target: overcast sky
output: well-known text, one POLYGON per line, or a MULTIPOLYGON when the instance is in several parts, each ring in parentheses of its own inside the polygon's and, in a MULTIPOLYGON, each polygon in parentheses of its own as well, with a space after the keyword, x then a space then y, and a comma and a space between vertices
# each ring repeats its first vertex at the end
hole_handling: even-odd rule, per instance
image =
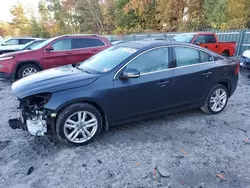
POLYGON ((11 21, 11 17, 10 10, 12 6, 19 2, 25 7, 26 11, 33 11, 36 16, 37 14, 37 9, 38 1, 40 0, 0 0, 1 3, 0 8, 0 21, 11 21))

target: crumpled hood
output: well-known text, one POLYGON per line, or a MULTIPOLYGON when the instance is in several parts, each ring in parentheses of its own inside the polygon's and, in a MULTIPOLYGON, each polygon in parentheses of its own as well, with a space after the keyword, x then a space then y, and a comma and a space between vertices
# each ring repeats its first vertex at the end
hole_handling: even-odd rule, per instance
POLYGON ((97 80, 98 76, 99 75, 85 73, 81 70, 75 68, 70 65, 66 65, 68 66, 59 67, 51 69, 45 70, 21 79, 13 83, 12 87, 12 91, 17 98, 22 98, 36 94, 43 93, 51 93, 78 87, 82 87, 90 84, 97 80))

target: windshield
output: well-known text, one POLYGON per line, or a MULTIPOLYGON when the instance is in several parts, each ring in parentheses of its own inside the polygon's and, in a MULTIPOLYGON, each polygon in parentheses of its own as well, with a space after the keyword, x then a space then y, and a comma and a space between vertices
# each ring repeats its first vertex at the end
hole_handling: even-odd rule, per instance
POLYGON ((26 44, 23 48, 23 50, 32 50, 38 45, 44 42, 46 40, 39 40, 37 41, 32 41, 26 44))
POLYGON ((184 35, 178 35, 173 38, 174 41, 180 42, 191 43, 191 42, 195 35, 190 34, 186 34, 184 35))
POLYGON ((110 71, 127 58, 137 51, 136 49, 130 48, 113 46, 113 47, 107 49, 101 52, 81 63, 79 67, 77 68, 91 70, 103 73, 106 72, 110 71))
POLYGON ((45 46, 57 38, 57 37, 53 38, 52 38, 45 41, 34 47, 33 50, 36 50, 41 48, 45 46))

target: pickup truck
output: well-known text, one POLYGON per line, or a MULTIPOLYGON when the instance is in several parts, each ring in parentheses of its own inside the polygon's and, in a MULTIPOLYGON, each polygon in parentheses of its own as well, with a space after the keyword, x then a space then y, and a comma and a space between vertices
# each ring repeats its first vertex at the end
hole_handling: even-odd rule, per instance
POLYGON ((173 40, 179 42, 183 42, 195 44, 208 49, 217 53, 224 56, 234 56, 236 49, 236 42, 219 42, 217 35, 215 33, 207 32, 200 32, 196 33, 190 33, 180 34, 174 37, 173 40))

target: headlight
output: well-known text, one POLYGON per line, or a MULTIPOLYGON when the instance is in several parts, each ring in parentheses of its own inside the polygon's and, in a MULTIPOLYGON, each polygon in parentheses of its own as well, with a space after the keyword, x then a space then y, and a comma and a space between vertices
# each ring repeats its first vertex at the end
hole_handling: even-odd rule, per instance
POLYGON ((14 58, 14 56, 10 56, 8 57, 4 57, 0 58, 0 61, 12 59, 14 58))

